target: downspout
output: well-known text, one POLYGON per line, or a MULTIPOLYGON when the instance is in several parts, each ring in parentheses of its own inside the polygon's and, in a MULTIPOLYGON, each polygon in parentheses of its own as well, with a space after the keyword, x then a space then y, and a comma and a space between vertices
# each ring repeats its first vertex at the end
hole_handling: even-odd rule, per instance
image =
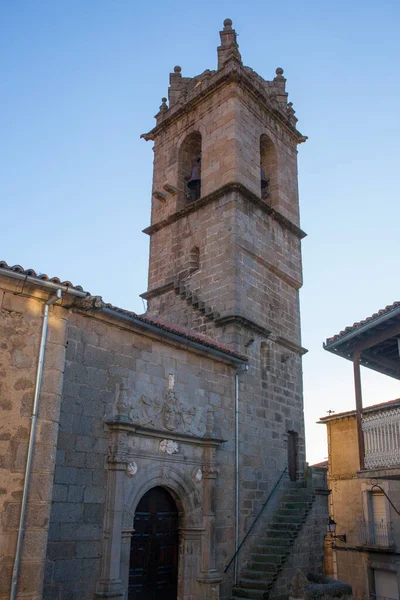
POLYGON ((239 517, 240 504, 239 493, 239 456, 240 458, 239 449, 239 375, 241 371, 248 371, 248 365, 241 365, 237 367, 235 375, 235 554, 236 554, 234 562, 234 583, 236 586, 238 579, 238 559, 239 537, 239 524, 240 526, 239 517))
POLYGON ((44 359, 48 326, 49 307, 56 302, 62 297, 62 290, 57 288, 56 295, 49 298, 45 304, 44 310, 41 336, 35 386, 33 407, 27 458, 25 470, 23 493, 15 557, 11 583, 10 600, 15 600, 16 596, 21 555, 22 551, 24 535, 24 530, 31 472, 36 434, 36 429, 43 372, 44 359))

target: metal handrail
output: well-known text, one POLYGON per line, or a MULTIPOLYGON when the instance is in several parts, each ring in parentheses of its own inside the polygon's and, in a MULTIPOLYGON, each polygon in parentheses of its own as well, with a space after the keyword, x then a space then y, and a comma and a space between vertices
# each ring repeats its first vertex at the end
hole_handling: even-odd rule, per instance
POLYGON ((287 467, 286 466, 278 479, 259 512, 252 524, 239 545, 236 551, 227 565, 224 570, 225 574, 238 555, 247 538, 253 529, 275 491, 284 476, 287 471, 287 467))

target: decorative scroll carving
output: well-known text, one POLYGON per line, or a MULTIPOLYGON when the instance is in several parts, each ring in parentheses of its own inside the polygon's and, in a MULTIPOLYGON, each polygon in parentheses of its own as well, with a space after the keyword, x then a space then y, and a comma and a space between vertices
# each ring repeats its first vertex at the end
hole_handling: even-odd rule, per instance
POLYGON ((202 481, 203 477, 203 473, 201 468, 195 468, 192 473, 192 477, 195 482, 195 483, 199 483, 202 481))
POLYGON ((201 437, 205 435, 212 436, 214 425, 214 415, 211 406, 206 409, 200 407, 188 406, 179 399, 175 390, 166 388, 163 400, 156 398, 151 399, 142 394, 136 405, 131 408, 130 415, 132 421, 143 426, 150 426, 168 430, 172 432, 178 432, 187 433, 201 437))
POLYGON ((136 462, 133 461, 129 463, 126 468, 126 472, 129 477, 133 477, 137 473, 138 469, 136 462))
POLYGON ((165 439, 160 442, 159 446, 159 450, 164 453, 171 455, 178 452, 178 443, 172 440, 167 440, 165 439))

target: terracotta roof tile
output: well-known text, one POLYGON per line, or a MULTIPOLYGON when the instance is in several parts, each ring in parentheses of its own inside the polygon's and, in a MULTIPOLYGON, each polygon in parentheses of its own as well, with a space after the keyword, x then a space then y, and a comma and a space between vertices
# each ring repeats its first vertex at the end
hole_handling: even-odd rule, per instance
MULTIPOLYGON (((11 271, 22 274, 26 275, 28 277, 32 277, 42 281, 46 281, 54 283, 57 285, 62 285, 76 290, 85 293, 85 292, 81 285, 75 286, 69 281, 62 281, 57 277, 50 277, 45 274, 38 273, 33 269, 25 269, 19 265, 10 266, 4 261, 0 261, 0 270, 11 271)), ((86 292, 87 293, 89 296, 89 292, 86 292)))
POLYGON ((153 316, 148 313, 140 315, 131 311, 117 307, 111 304, 105 304, 104 306, 117 312, 154 326, 160 329, 186 339, 214 349, 239 359, 247 362, 248 358, 246 356, 236 352, 231 348, 211 338, 174 324, 153 316))
MULTIPOLYGON (((363 412, 373 412, 377 411, 381 409, 392 408, 392 406, 396 404, 400 404, 400 398, 380 403, 363 408, 363 412)), ((330 420, 334 420, 338 418, 353 416, 356 414, 356 410, 346 411, 347 412, 336 413, 320 418, 320 422, 325 422, 330 420)))
MULTIPOLYGON (((105 304, 99 296, 98 298, 99 302, 96 306, 113 309, 112 310, 156 327, 162 331, 171 333, 188 340, 216 350, 224 353, 240 360, 247 361, 247 357, 236 352, 231 348, 211 338, 194 332, 182 327, 164 321, 149 314, 139 315, 131 311, 117 307, 111 304, 105 304)), ((25 269, 19 265, 10 266, 4 261, 0 261, 0 271, 11 271, 19 273, 38 279, 38 284, 41 281, 49 281, 58 285, 62 285, 85 293, 82 286, 73 286, 71 282, 67 281, 62 281, 56 277, 51 278, 45 274, 38 274, 34 269, 25 269)), ((89 291, 86 296, 90 297, 89 291)))
POLYGON ((339 333, 331 337, 326 339, 326 346, 338 340, 348 334, 360 328, 364 325, 393 310, 400 307, 400 302, 396 301, 391 305, 389 305, 375 313, 373 315, 353 324, 353 325, 347 327, 339 333))
POLYGON ((312 465, 310 466, 315 467, 321 468, 328 469, 328 460, 323 461, 312 465))

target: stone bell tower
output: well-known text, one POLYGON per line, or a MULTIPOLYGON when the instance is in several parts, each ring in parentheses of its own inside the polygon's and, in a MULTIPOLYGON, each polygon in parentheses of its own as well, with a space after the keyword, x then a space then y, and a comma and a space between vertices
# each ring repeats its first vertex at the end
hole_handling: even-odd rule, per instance
POLYGON ((265 495, 265 490, 288 463, 294 477, 300 477, 304 460, 304 440, 301 355, 306 351, 301 347, 299 302, 298 294, 302 283, 301 240, 306 234, 300 229, 297 170, 297 145, 307 140, 296 128, 297 120, 286 90, 283 69, 277 68, 273 80, 266 80, 243 64, 231 20, 225 19, 218 51, 218 68, 193 77, 184 77, 178 65, 171 74, 167 100, 163 97, 154 129, 141 137, 154 142, 154 173, 152 193, 151 225, 145 231, 150 237, 150 257, 148 291, 141 295, 148 301, 149 314, 215 338, 249 357, 249 372, 241 377, 241 477, 243 514, 251 516, 265 495))

